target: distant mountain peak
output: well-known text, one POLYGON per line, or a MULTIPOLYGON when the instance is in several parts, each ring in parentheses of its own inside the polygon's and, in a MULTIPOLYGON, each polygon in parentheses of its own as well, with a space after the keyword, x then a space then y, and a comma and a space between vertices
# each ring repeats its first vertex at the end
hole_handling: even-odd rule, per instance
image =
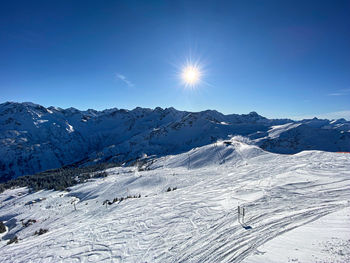
POLYGON ((235 114, 225 115, 215 110, 208 110, 197 112, 180 111, 173 108, 165 108, 157 107, 153 109, 138 107, 132 110, 114 108, 98 111, 91 109, 82 111, 72 107, 65 109, 51 106, 47 108, 34 103, 6 102, 0 105, 0 178, 9 178, 21 175, 30 174, 49 169, 58 168, 64 165, 82 164, 87 165, 99 162, 109 162, 124 163, 138 158, 144 154, 151 156, 159 156, 179 153, 211 143, 216 140, 223 139, 238 135, 244 136, 265 150, 282 153, 293 153, 305 150, 350 151, 350 122, 343 119, 336 121, 321 120, 315 119, 296 122, 288 119, 268 119, 253 111, 247 114, 235 114))

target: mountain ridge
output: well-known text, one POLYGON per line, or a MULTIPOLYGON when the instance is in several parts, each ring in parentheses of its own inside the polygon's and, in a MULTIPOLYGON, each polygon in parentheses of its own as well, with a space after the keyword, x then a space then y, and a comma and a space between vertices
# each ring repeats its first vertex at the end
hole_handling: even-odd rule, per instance
POLYGON ((184 152, 196 147, 206 145, 221 139, 226 139, 237 135, 247 137, 250 142, 268 151, 279 153, 295 153, 305 150, 342 151, 350 151, 350 122, 343 119, 336 120, 312 119, 297 121, 286 119, 268 119, 254 112, 246 114, 231 114, 225 115, 215 110, 209 110, 198 112, 179 111, 171 107, 165 109, 158 107, 154 109, 138 107, 132 110, 113 108, 100 111, 90 109, 83 111, 73 108, 46 107, 30 102, 19 103, 15 102, 5 102, 0 105, 0 180, 7 180, 22 175, 31 174, 80 162, 83 166, 100 162, 115 162, 120 164, 146 156, 152 155, 159 156, 184 152))

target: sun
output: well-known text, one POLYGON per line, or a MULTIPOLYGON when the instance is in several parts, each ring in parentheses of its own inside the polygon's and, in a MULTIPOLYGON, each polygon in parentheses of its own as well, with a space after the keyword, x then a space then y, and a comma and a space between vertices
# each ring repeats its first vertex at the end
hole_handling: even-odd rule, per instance
POLYGON ((207 68, 207 63, 201 59, 197 56, 194 59, 191 55, 183 60, 183 64, 178 61, 172 64, 176 67, 176 77, 179 82, 180 79, 180 87, 190 90, 196 90, 201 87, 209 84, 206 82, 207 68))
POLYGON ((199 68, 193 65, 187 65, 187 66, 183 68, 182 72, 182 76, 181 74, 183 80, 186 85, 186 86, 190 86, 192 87, 194 86, 200 81, 201 73, 199 68))

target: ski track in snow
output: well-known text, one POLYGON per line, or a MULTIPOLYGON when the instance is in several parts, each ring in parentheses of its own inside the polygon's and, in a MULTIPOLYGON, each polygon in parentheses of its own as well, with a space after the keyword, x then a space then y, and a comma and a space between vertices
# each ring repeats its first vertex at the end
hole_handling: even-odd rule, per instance
POLYGON ((72 191, 61 196, 62 192, 43 191, 29 195, 16 196, 17 190, 11 190, 1 194, 0 219, 12 214, 20 225, 19 219, 38 219, 38 222, 24 229, 18 226, 11 230, 19 236, 19 244, 5 245, 5 240, 0 243, 0 262, 241 262, 268 241, 291 230, 309 223, 321 217, 349 206, 350 194, 350 156, 346 154, 329 153, 313 151, 290 155, 263 153, 256 157, 247 158, 238 150, 237 160, 191 170, 187 166, 167 168, 165 164, 154 170, 135 173, 129 172, 131 168, 116 168, 110 170, 110 176, 73 187, 72 191), (237 205, 243 205, 246 209, 246 223, 253 228, 247 231, 237 221, 237 205), (101 204, 105 200, 128 195, 139 194, 143 197, 120 202, 106 207, 101 204), (30 208, 24 203, 39 197, 48 198, 30 208), (39 237, 32 234, 39 228, 48 228, 49 232, 39 237), (80 198, 75 212, 70 202, 74 196, 80 198), (166 192, 167 187, 178 187, 176 191, 166 192), (10 195, 15 197, 10 200, 6 200, 10 195))

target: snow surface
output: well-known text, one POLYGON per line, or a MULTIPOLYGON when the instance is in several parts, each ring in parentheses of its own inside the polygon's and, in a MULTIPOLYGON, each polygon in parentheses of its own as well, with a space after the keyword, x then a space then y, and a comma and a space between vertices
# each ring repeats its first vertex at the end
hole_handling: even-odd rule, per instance
POLYGON ((88 110, 83 112, 73 108, 63 109, 52 107, 47 108, 33 103, 22 103, 9 102, 0 104, 0 181, 5 181, 12 178, 24 175, 33 174, 50 169, 59 168, 66 165, 89 165, 98 162, 130 163, 144 155, 161 157, 186 152, 196 147, 207 145, 220 139, 224 140, 237 135, 244 136, 250 139, 251 143, 271 152, 292 154, 305 150, 319 150, 337 152, 350 152, 350 122, 343 119, 335 121, 314 119, 295 122, 287 119, 267 119, 254 112, 240 115, 236 114, 225 115, 213 110, 198 112, 179 111, 173 108, 160 108, 150 109, 138 107, 132 110, 112 109, 102 111, 88 110))
POLYGON ((300 227, 278 237, 264 244, 256 250, 255 254, 243 261, 246 263, 253 263, 268 262, 272 263, 287 262, 322 262, 337 263, 350 262, 350 208, 347 207, 339 211, 327 215, 315 221, 300 227), (291 254, 291 249, 293 250, 291 254))
POLYGON ((137 171, 135 167, 113 168, 108 170, 109 176, 103 179, 94 179, 86 183, 74 186, 69 192, 43 191, 30 194, 25 188, 8 190, 0 195, 0 220, 4 221, 9 230, 2 238, 0 245, 0 262, 295 262, 318 262, 330 259, 342 260, 349 258, 349 239, 346 235, 350 196, 350 154, 315 151, 306 151, 293 155, 283 155, 266 152, 255 146, 232 140, 232 144, 218 143, 196 148, 186 153, 159 158, 153 163, 148 171, 137 171), (245 223, 252 229, 245 229, 237 222, 237 205, 245 206, 246 212, 245 223), (106 206, 103 200, 140 194, 142 198, 132 198, 106 206), (34 219, 38 221, 24 228, 20 220, 34 219), (5 245, 14 234, 20 239, 17 244, 5 245), (41 228, 48 229, 48 233, 38 236, 33 233, 41 228), (314 242, 307 246, 298 241, 314 242), (167 192, 168 187, 178 187, 173 191, 167 192), (76 202, 77 211, 73 206, 72 202, 76 202), (343 234, 335 233, 344 230, 343 234))

